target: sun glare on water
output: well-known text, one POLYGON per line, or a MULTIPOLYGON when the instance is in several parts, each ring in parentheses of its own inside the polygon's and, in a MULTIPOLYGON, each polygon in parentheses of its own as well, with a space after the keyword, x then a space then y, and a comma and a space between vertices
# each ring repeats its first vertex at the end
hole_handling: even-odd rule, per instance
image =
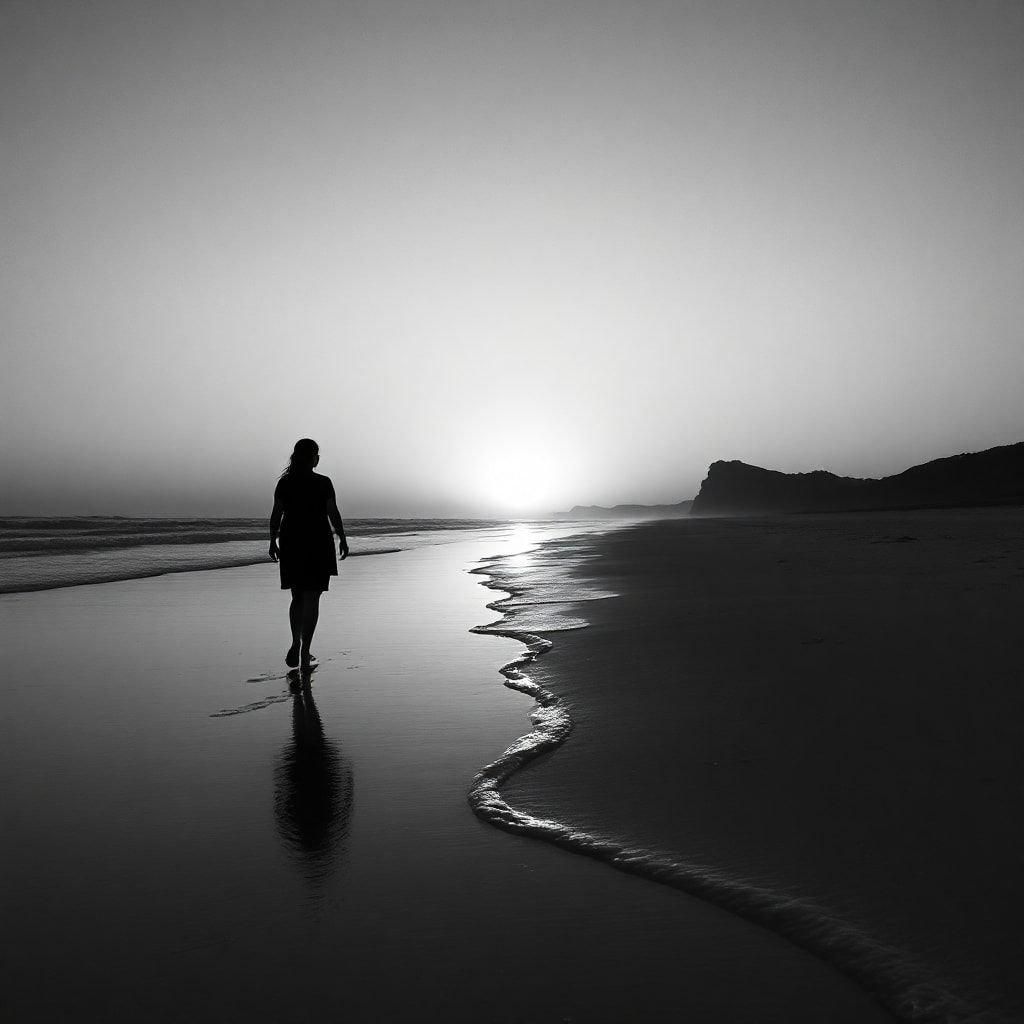
POLYGON ((501 545, 494 553, 502 558, 503 567, 521 570, 531 565, 534 553, 540 541, 540 533, 528 523, 518 522, 512 525, 501 545))

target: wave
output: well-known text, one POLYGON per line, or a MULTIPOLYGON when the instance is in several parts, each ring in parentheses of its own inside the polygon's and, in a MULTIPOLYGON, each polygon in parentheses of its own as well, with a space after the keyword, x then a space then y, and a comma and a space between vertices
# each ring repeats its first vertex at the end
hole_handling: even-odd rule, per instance
MULTIPOLYGON (((113 517, 80 517, 56 518, 0 517, 0 595, 150 577, 172 573, 232 568, 269 563, 266 552, 267 528, 265 519, 132 519, 113 517)), ((413 519, 350 519, 345 523, 353 557, 371 554, 387 554, 464 535, 465 531, 494 529, 500 520, 413 519)))
MULTIPOLYGON (((63 553, 156 545, 183 545, 265 540, 267 536, 267 518, 218 518, 176 519, 109 517, 0 517, 0 557, 34 555, 58 555, 63 553)), ((354 538, 396 534, 415 534, 434 531, 477 529, 501 525, 502 521, 488 520, 458 520, 442 518, 411 519, 350 519, 346 521, 346 533, 354 538)))
MULTIPOLYGON (((508 595, 486 606, 503 614, 497 622, 473 628, 470 632, 508 637, 524 644, 526 651, 500 669, 506 685, 535 699, 531 732, 519 738, 474 777, 468 796, 471 808, 480 819, 507 832, 534 837, 697 897, 778 934, 845 974, 901 1021, 911 1024, 1010 1024, 1010 1018, 951 989, 933 968, 905 951, 873 938, 865 929, 808 900, 733 875, 712 866, 689 861, 672 852, 641 848, 620 837, 596 835, 562 822, 537 817, 512 806, 501 796, 500 786, 521 768, 564 743, 573 729, 573 721, 560 698, 531 680, 525 669, 553 646, 552 641, 515 624, 517 598, 527 595, 530 587, 514 581, 514 573, 501 572, 502 556, 484 560, 469 572, 488 577, 481 585, 508 595)), ((541 624, 543 633, 566 626, 541 624)), ((573 629, 588 625, 585 620, 575 619, 573 629)), ((573 600, 595 599, 585 591, 573 600)))
MULTIPOLYGON (((159 545, 102 551, 65 552, 51 557, 29 556, 0 558, 0 594, 22 593, 76 586, 140 579, 179 573, 237 568, 257 565, 272 566, 267 557, 264 542, 250 547, 250 542, 230 542, 213 545, 171 546, 159 545)), ((403 549, 398 547, 376 546, 351 552, 349 557, 397 553, 403 549)))

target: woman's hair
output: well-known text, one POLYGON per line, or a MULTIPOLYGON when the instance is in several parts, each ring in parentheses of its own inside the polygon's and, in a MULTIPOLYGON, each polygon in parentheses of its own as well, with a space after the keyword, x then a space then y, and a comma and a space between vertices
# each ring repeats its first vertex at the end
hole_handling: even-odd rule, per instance
POLYGON ((319 452, 319 446, 313 439, 303 438, 296 442, 291 456, 282 476, 287 476, 297 472, 311 472, 319 452))

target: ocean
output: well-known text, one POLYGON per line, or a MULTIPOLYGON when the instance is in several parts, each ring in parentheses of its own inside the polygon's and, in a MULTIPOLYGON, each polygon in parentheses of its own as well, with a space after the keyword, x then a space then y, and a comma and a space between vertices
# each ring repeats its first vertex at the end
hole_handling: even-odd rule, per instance
MULTIPOLYGON (((135 518, 112 516, 78 516, 74 517, 0 517, 0 593, 24 592, 190 571, 257 564, 267 560, 268 528, 267 518, 135 518)), ((499 529, 504 521, 439 518, 399 519, 370 518, 346 520, 346 531, 352 555, 380 554, 458 538, 467 530, 499 529)))

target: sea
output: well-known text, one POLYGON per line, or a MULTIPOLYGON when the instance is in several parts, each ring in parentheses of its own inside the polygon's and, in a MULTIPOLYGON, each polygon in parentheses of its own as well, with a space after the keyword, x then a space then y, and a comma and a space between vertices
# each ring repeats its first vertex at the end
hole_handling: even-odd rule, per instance
MULTIPOLYGON (((112 516, 77 516, 73 517, 0 517, 0 593, 25 592, 191 571, 257 564, 267 560, 268 526, 266 518, 143 518, 112 516)), ((364 518, 345 521, 351 556, 379 554, 458 539, 469 530, 498 530, 509 525, 505 520, 434 518, 364 518)))

